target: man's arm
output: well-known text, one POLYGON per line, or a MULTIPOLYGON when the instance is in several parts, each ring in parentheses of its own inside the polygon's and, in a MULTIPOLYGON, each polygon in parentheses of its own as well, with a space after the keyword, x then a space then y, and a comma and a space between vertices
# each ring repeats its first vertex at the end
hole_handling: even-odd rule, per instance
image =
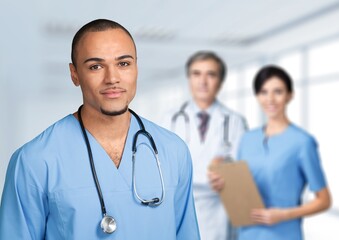
POLYGON ((181 166, 179 169, 180 173, 179 174, 180 177, 175 196, 176 227, 177 229, 177 240, 199 240, 200 238, 199 230, 196 217, 192 188, 192 162, 190 154, 187 146, 185 150, 180 158, 179 163, 181 166))
POLYGON ((42 188, 38 185, 35 177, 30 168, 28 159, 25 159, 24 155, 19 149, 12 157, 7 170, 6 178, 0 209, 0 239, 6 240, 9 239, 13 240, 30 239, 45 239, 45 224, 48 211, 47 197, 42 188))

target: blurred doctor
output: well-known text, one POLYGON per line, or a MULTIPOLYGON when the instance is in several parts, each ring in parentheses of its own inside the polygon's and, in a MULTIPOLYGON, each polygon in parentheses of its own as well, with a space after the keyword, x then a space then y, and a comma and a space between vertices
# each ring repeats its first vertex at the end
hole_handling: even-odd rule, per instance
POLYGON ((168 113, 164 122, 165 126, 179 135, 188 145, 192 156, 194 173, 193 174, 193 190, 196 207, 197 216, 202 240, 226 240, 235 239, 235 233, 229 224, 227 216, 220 199, 218 193, 222 188, 224 184, 224 180, 218 175, 208 170, 210 165, 230 158, 234 158, 237 151, 239 141, 246 128, 246 122, 241 116, 228 108, 218 101, 216 97, 223 83, 227 71, 226 66, 220 57, 213 52, 201 51, 196 53, 188 59, 186 66, 187 76, 188 76, 192 99, 184 103, 179 107, 168 113))

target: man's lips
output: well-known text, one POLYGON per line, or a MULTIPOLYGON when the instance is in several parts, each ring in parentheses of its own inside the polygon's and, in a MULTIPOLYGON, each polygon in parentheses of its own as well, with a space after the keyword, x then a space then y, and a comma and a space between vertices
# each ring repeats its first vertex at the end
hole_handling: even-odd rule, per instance
POLYGON ((101 91, 100 93, 107 97, 108 98, 119 98, 122 94, 126 92, 126 90, 124 89, 119 88, 116 88, 112 89, 106 89, 101 91))

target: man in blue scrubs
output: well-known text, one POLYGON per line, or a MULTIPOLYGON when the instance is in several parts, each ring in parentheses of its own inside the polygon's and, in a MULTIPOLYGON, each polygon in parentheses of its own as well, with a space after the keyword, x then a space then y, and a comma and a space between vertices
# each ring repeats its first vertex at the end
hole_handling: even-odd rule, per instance
POLYGON ((92 239, 173 239, 192 240, 200 239, 192 194, 192 166, 190 154, 185 144, 177 136, 141 117, 141 122, 154 140, 158 153, 160 169, 147 134, 140 134, 136 143, 137 149, 134 172, 132 160, 132 146, 135 135, 142 127, 135 116, 128 111, 128 107, 136 92, 137 68, 137 57, 135 44, 129 32, 118 23, 108 20, 99 19, 86 24, 76 33, 72 45, 72 63, 70 63, 70 72, 74 84, 81 87, 83 98, 83 107, 79 111, 69 115, 52 125, 37 137, 20 148, 13 154, 8 167, 0 211, 0 239, 92 239), (106 233, 102 220, 106 214, 115 218, 107 221, 112 224, 115 220, 116 230, 110 234, 106 233), (145 199, 156 199, 153 206, 141 203, 138 197, 145 199), (82 119, 84 130, 79 125, 82 119), (86 135, 89 141, 86 146, 86 135), (92 157, 93 165, 89 164, 92 157))

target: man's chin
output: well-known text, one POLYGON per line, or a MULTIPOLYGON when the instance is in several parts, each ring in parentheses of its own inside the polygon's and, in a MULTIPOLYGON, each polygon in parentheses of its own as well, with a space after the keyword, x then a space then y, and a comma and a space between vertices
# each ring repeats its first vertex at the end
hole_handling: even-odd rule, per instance
POLYGON ((125 107, 119 110, 109 110, 102 108, 100 108, 102 114, 109 116, 118 116, 123 114, 128 110, 128 106, 126 105, 125 107))

